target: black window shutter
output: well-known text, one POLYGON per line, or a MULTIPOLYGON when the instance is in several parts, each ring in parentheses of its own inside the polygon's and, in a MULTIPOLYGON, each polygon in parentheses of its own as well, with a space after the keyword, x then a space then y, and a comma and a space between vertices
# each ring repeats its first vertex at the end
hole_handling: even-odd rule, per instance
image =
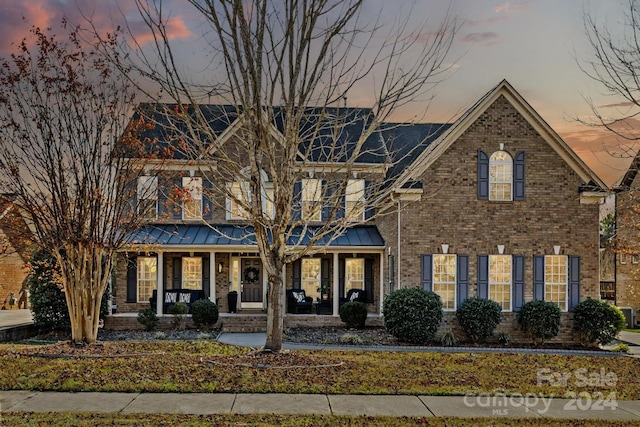
POLYGON ((212 220, 213 206, 211 196, 212 196, 211 191, 212 185, 211 181, 207 180, 208 179, 203 178, 203 183, 202 206, 202 218, 205 220, 212 220))
POLYGON ((364 195, 366 202, 364 210, 364 219, 367 220, 373 217, 375 212, 373 206, 369 203, 372 198, 373 200, 373 186, 374 182, 369 180, 365 180, 364 195))
POLYGON ((477 195, 478 199, 482 199, 489 200, 489 158, 486 153, 481 150, 478 150, 478 161, 477 170, 478 182, 477 195))
MULTIPOLYGON (((172 197, 174 201, 172 208, 172 217, 175 219, 182 219, 182 202, 178 196, 179 192, 173 191, 172 197)), ((173 182, 174 186, 174 190, 179 190, 182 186, 182 178, 174 178, 173 182)))
POLYGON ((568 307, 569 311, 573 311, 580 301, 580 257, 576 256, 569 256, 569 264, 568 269, 569 267, 568 276, 569 274, 568 295, 568 307))
POLYGON ((367 302, 373 302, 374 292, 373 294, 374 284, 374 259, 369 258, 365 258, 364 283, 364 287, 366 294, 367 302))
POLYGON ((331 288, 330 271, 330 260, 327 258, 323 258, 321 261, 321 298, 326 297, 330 299, 331 294, 332 290, 331 288))
POLYGON ((301 261, 302 260, 298 259, 292 262, 292 288, 295 289, 300 289, 301 287, 301 261))
POLYGON ((294 183, 293 191, 292 218, 293 221, 297 221, 301 220, 302 200, 301 194, 302 190, 302 182, 298 181, 294 183))
POLYGON ((173 266, 172 289, 182 289, 182 257, 177 257, 173 259, 173 266))
POLYGON ((478 297, 486 299, 488 298, 488 281, 489 283, 488 270, 489 267, 488 262, 488 255, 478 255, 478 267, 477 265, 478 272, 478 297))
POLYGON ((422 289, 428 291, 432 291, 432 254, 423 254, 421 260, 421 285, 422 289))
POLYGON ((210 274, 210 261, 209 257, 202 257, 202 278, 203 294, 205 298, 209 298, 210 284, 211 275, 210 274))
POLYGON ((339 279, 339 295, 340 297, 344 297, 346 296, 345 289, 345 260, 346 259, 343 258, 339 259, 339 267, 338 265, 339 273, 338 271, 339 279))
POLYGON ((457 306, 459 307, 468 297, 469 273, 468 274, 469 266, 469 257, 466 255, 458 255, 457 260, 457 272, 456 276, 457 282, 457 290, 456 294, 457 300, 457 306))
POLYGON ((525 274, 525 256, 513 256, 512 291, 512 311, 518 311, 524 303, 525 274))
POLYGON ((165 177, 159 176, 158 179, 158 217, 161 219, 165 218, 169 213, 170 208, 167 205, 168 194, 171 190, 170 180, 165 177))
POLYGON ((533 296, 534 300, 544 300, 544 269, 545 265, 544 256, 537 255, 539 256, 534 256, 534 267, 533 272, 534 290, 534 294, 533 296))
POLYGON ((137 257, 127 257, 127 302, 131 302, 133 303, 137 302, 137 257))
POLYGON ((513 178, 514 196, 514 200, 519 201, 525 200, 525 151, 521 151, 516 154, 514 161, 514 173, 513 178))

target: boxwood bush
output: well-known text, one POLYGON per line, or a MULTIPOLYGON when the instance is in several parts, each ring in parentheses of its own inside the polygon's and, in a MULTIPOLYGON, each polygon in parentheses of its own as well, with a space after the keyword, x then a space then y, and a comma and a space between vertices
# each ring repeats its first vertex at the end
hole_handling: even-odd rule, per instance
POLYGON ((348 302, 342 305, 339 311, 340 319, 345 323, 348 328, 360 329, 364 328, 367 316, 367 309, 365 304, 361 302, 355 301, 353 302, 348 302))
POLYGON ((202 299, 196 301, 191 305, 190 312, 196 328, 200 328, 203 326, 208 328, 212 328, 218 320, 219 316, 219 310, 217 305, 208 299, 202 299))
POLYGON ((485 342, 493 333, 501 321, 502 315, 502 307, 495 301, 483 298, 472 297, 467 299, 461 304, 456 313, 457 320, 469 340, 474 343, 485 342))
POLYGON ((158 318, 155 310, 150 308, 146 308, 139 311, 137 318, 138 323, 142 324, 145 328, 146 331, 150 331, 154 330, 157 326, 158 322, 158 318))
POLYGON ((442 304, 439 296, 431 291, 426 291, 419 288, 403 288, 390 293, 385 299, 383 305, 385 327, 389 333, 401 341, 418 344, 427 342, 433 339, 443 317, 442 304))
POLYGON ((530 337, 534 345, 541 345, 547 340, 557 336, 559 332, 561 317, 561 312, 557 304, 548 301, 537 300, 526 302, 516 314, 516 319, 522 331, 530 337))
POLYGON ((620 331, 625 327, 626 323, 625 316, 619 308, 604 301, 589 298, 577 304, 574 314, 574 329, 579 333, 582 344, 588 346, 600 344, 606 344, 614 340, 620 331))

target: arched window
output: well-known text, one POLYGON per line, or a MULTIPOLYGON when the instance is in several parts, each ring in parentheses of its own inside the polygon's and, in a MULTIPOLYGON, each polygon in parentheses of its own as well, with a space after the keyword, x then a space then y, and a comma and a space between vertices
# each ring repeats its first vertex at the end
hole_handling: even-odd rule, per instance
POLYGON ((501 150, 493 153, 489 160, 489 200, 500 201, 511 201, 513 193, 512 189, 513 183, 513 160, 509 153, 501 150))

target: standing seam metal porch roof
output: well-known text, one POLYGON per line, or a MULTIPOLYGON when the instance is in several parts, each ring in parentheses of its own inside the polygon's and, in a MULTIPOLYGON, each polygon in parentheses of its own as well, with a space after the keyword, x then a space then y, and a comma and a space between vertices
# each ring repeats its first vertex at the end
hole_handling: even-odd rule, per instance
MULTIPOLYGON (((243 245, 252 246, 256 245, 253 226, 233 225, 207 225, 201 224, 187 225, 163 224, 146 226, 131 233, 126 239, 126 244, 131 245, 193 246, 208 246, 243 245)), ((384 247, 385 243, 376 226, 372 225, 352 226, 328 243, 328 247, 384 247)), ((315 233, 320 230, 321 226, 307 227, 307 231, 298 245, 306 245, 315 233)), ((297 227, 291 233, 287 242, 288 246, 296 246, 303 229, 297 227)), ((326 246, 332 236, 327 235, 320 239, 315 246, 326 246)))

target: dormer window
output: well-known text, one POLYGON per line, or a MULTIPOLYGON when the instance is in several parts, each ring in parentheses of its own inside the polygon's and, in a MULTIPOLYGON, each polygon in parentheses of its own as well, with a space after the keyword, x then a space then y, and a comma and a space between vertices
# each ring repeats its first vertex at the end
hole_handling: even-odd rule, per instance
POLYGON ((512 201, 513 168, 513 161, 509 153, 505 151, 496 151, 491 156, 489 160, 489 200, 498 201, 512 201))
POLYGON ((202 191, 203 185, 202 178, 198 177, 184 177, 182 180, 182 186, 185 192, 182 211, 184 220, 202 219, 202 191))

